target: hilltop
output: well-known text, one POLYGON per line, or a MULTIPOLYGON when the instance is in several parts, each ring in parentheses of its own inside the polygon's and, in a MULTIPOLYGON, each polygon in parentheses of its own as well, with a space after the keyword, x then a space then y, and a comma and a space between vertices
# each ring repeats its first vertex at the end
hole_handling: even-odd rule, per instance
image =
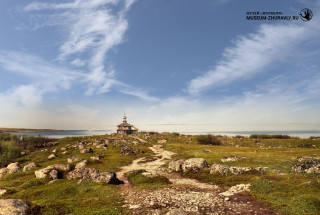
POLYGON ((57 140, 51 139, 43 139, 35 145, 16 142, 14 135, 1 136, 1 156, 5 156, 6 150, 11 143, 11 151, 19 150, 19 154, 11 158, 11 164, 2 162, 0 186, 1 199, 0 204, 14 205, 6 199, 20 199, 14 203, 24 206, 27 214, 185 214, 320 214, 320 199, 318 195, 320 191, 320 140, 316 138, 310 139, 302 139, 279 136, 275 137, 266 136, 236 137, 205 135, 194 136, 169 133, 145 132, 138 135, 120 135, 116 134, 84 137, 70 137, 57 140))

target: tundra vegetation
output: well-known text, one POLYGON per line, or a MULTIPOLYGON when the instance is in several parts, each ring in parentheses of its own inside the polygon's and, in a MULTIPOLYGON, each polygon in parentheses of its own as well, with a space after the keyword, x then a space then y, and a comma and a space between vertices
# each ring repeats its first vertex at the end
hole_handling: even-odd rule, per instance
MULTIPOLYGON (((110 135, 83 137, 68 137, 57 140, 40 137, 26 137, 22 142, 17 136, 1 132, 0 137, 0 164, 2 168, 12 162, 18 162, 22 167, 33 162, 39 166, 32 169, 11 174, 5 173, 0 181, 0 188, 7 190, 0 198, 7 199, 20 199, 28 201, 32 206, 28 210, 29 214, 128 214, 128 208, 122 207, 124 204, 119 185, 84 181, 80 183, 76 180, 67 180, 65 172, 55 183, 49 183, 49 178, 39 179, 35 178, 34 171, 55 164, 67 164, 67 158, 74 156, 84 160, 88 160, 87 167, 97 169, 101 172, 116 172, 123 166, 127 165, 139 157, 146 157, 152 161, 155 157, 148 147, 154 144, 158 144, 158 140, 166 140, 163 144, 165 149, 176 153, 174 159, 204 158, 210 167, 213 163, 238 167, 248 166, 255 167, 269 167, 264 173, 253 171, 236 175, 228 173, 224 175, 216 173, 210 174, 210 170, 206 169, 195 172, 189 171, 179 173, 187 177, 194 178, 207 183, 215 184, 226 190, 232 186, 243 183, 251 185, 250 192, 244 193, 251 196, 256 200, 262 202, 271 207, 280 214, 320 214, 320 173, 301 173, 292 171, 292 166, 299 162, 298 157, 320 158, 320 138, 314 137, 307 139, 292 138, 285 136, 251 135, 250 137, 238 136, 233 137, 208 135, 199 135, 195 136, 176 133, 143 132, 137 136, 148 143, 137 142, 133 136, 110 135), (90 153, 80 153, 78 149, 67 146, 84 141, 91 143, 104 139, 110 139, 106 149, 102 148, 96 148, 90 153), (145 153, 121 155, 121 150, 124 145, 139 149, 145 153), (234 161, 221 162, 223 157, 234 157, 247 158, 234 161), (89 157, 103 155, 100 160, 92 161, 89 157), (48 158, 57 148, 56 157, 52 159, 48 158), (65 153, 63 148, 68 148, 65 153)), ((126 174, 132 184, 139 189, 158 189, 171 186, 169 181, 163 177, 149 178, 143 175, 143 170, 126 174)), ((75 164, 71 163, 73 169, 75 164)))

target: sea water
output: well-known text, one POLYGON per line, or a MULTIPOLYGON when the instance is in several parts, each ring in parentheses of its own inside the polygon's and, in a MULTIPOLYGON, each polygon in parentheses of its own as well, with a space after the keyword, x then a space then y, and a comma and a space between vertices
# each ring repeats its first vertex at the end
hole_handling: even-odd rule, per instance
MULTIPOLYGON (((221 132, 211 131, 209 130, 205 132, 203 131, 199 131, 187 132, 179 131, 179 133, 184 134, 190 135, 205 134, 223 135, 232 136, 240 135, 245 136, 249 136, 252 134, 271 134, 269 135, 277 134, 288 135, 290 136, 304 138, 308 138, 312 136, 320 136, 320 131, 304 130, 298 131, 300 130, 290 131, 219 131, 221 132)), ((41 132, 19 133, 14 133, 20 135, 39 136, 43 136, 51 138, 60 138, 76 136, 85 136, 102 135, 114 133, 117 131, 115 130, 64 130, 60 131, 53 131, 41 132)), ((164 131, 160 131, 158 132, 162 132, 164 131)))

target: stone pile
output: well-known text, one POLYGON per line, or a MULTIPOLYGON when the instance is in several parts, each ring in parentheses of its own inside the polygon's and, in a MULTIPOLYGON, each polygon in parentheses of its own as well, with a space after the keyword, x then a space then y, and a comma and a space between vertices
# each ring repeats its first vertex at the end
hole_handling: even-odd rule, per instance
POLYGON ((86 180, 90 180, 94 182, 102 182, 110 184, 118 184, 119 182, 119 180, 117 178, 116 173, 112 172, 101 172, 100 174, 99 170, 98 170, 94 168, 76 168, 76 169, 72 171, 67 174, 67 179, 70 180, 80 178, 78 179, 86 180))
POLYGON ((7 173, 10 174, 19 172, 20 166, 21 165, 17 162, 13 163, 10 163, 7 167, 3 168, 0 169, 0 179, 2 178, 3 174, 7 173))
POLYGON ((205 159, 201 158, 191 158, 186 160, 184 159, 174 160, 169 163, 169 169, 173 170, 174 171, 181 171, 185 172, 190 171, 199 171, 208 168, 208 165, 205 159))
MULTIPOLYGON (((194 171, 196 172, 204 169, 208 169, 208 165, 205 159, 201 158, 190 158, 192 159, 183 160, 185 159, 174 160, 169 163, 169 169, 175 171, 181 171, 185 172, 190 171, 194 171)), ((254 171, 256 171, 260 173, 264 173, 269 168, 265 167, 239 167, 231 166, 220 164, 214 164, 216 163, 212 164, 210 168, 210 172, 211 174, 215 173, 219 173, 222 175, 233 174, 235 175, 242 174, 254 171)))
POLYGON ((139 149, 130 147, 131 146, 125 145, 121 148, 121 155, 135 155, 143 153, 143 151, 139 149))
POLYGON ((238 167, 225 165, 219 164, 214 164, 216 163, 212 164, 210 168, 210 172, 211 174, 218 173, 222 175, 232 174, 234 175, 243 174, 256 171, 260 173, 264 173, 264 172, 269 169, 266 167, 255 167, 257 168, 251 167, 238 167))
POLYGON ((70 165, 66 164, 54 164, 42 169, 35 171, 35 174, 36 178, 41 179, 41 178, 45 178, 49 175, 53 179, 51 176, 57 173, 57 179, 60 172, 67 172, 71 170, 71 169, 70 165), (53 171, 51 170, 57 170, 55 171, 51 172, 53 171))
POLYGON ((305 161, 297 163, 294 163, 291 167, 291 168, 294 172, 303 173, 320 173, 320 160, 312 159, 314 160, 305 161))
POLYGON ((229 157, 224 157, 220 160, 223 162, 237 161, 247 159, 249 158, 245 156, 227 156, 229 157))

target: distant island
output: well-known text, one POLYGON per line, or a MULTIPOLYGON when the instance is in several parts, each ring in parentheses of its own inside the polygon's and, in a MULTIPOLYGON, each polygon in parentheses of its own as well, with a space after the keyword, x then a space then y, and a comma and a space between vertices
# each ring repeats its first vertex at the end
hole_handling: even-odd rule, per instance
POLYGON ((62 130, 48 129, 37 129, 21 128, 0 128, 0 131, 4 132, 17 133, 24 133, 39 132, 47 132, 56 131, 60 131, 62 130))

